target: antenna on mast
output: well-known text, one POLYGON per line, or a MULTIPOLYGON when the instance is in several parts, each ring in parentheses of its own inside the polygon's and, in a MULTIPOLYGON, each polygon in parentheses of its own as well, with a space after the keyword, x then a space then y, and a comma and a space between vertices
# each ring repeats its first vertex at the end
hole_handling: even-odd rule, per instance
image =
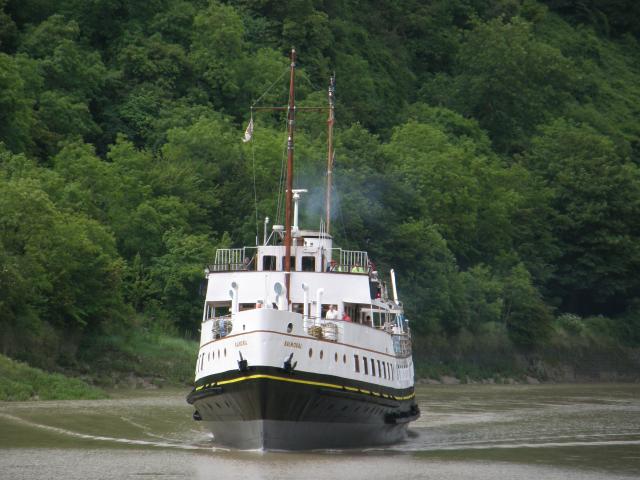
POLYGON ((328 130, 327 140, 328 144, 327 163, 327 179, 325 207, 326 217, 326 233, 330 235, 331 219, 331 199, 332 177, 332 172, 334 159, 333 144, 333 128, 335 121, 334 113, 335 105, 335 74, 330 77, 328 92, 329 113, 327 122, 328 130))
POLYGON ((288 123, 287 162, 286 187, 285 214, 285 279, 287 310, 290 304, 290 288, 291 266, 292 226, 292 202, 293 198, 294 138, 295 114, 295 69, 296 53, 295 48, 291 48, 290 81, 288 115, 288 123))

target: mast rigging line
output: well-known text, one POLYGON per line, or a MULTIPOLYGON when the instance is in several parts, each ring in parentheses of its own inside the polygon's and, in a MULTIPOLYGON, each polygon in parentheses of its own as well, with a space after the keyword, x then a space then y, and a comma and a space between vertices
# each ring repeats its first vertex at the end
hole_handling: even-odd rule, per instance
POLYGON ((250 108, 253 109, 263 109, 260 107, 255 107, 256 104, 261 101, 264 96, 289 72, 289 67, 288 67, 284 69, 281 75, 265 90, 259 98, 252 103, 250 108))

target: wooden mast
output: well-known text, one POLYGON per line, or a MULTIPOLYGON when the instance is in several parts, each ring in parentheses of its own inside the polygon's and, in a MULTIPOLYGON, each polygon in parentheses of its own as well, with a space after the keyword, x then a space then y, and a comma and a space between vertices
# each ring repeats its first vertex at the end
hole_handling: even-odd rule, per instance
POLYGON ((334 114, 335 102, 335 75, 330 77, 330 82, 328 92, 329 111, 327 123, 328 125, 327 171, 327 179, 325 207, 326 217, 326 233, 330 235, 331 219, 331 198, 332 176, 332 172, 334 156, 333 151, 333 128, 335 120, 334 114))
POLYGON ((292 209, 294 154, 294 137, 295 115, 295 67, 296 53, 293 47, 291 51, 290 82, 288 112, 288 118, 287 167, 286 184, 285 217, 285 281, 287 305, 287 309, 289 309, 290 303, 291 252, 292 240, 292 209))

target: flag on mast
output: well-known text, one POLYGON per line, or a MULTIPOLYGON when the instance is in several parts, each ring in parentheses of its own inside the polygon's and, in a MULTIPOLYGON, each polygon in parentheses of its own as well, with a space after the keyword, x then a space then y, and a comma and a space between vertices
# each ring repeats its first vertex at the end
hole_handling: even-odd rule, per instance
POLYGON ((244 143, 248 142, 252 139, 254 126, 253 123, 253 118, 251 118, 245 132, 243 139, 242 139, 244 143))

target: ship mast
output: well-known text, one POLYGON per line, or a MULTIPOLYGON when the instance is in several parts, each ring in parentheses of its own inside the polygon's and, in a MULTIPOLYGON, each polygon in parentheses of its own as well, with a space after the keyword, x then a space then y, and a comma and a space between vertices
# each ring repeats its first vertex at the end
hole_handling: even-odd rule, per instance
POLYGON ((296 53, 293 47, 291 53, 289 98, 287 122, 288 126, 287 159, 286 189, 285 212, 285 280, 287 307, 288 310, 290 303, 291 254, 292 238, 292 198, 293 194, 294 142, 295 110, 295 67, 296 53))
POLYGON ((331 198, 332 176, 332 171, 334 158, 333 147, 333 128, 335 120, 334 114, 335 102, 335 75, 330 77, 330 82, 328 91, 329 113, 327 123, 328 127, 327 164, 327 180, 325 205, 326 219, 326 233, 330 235, 331 219, 331 198))

